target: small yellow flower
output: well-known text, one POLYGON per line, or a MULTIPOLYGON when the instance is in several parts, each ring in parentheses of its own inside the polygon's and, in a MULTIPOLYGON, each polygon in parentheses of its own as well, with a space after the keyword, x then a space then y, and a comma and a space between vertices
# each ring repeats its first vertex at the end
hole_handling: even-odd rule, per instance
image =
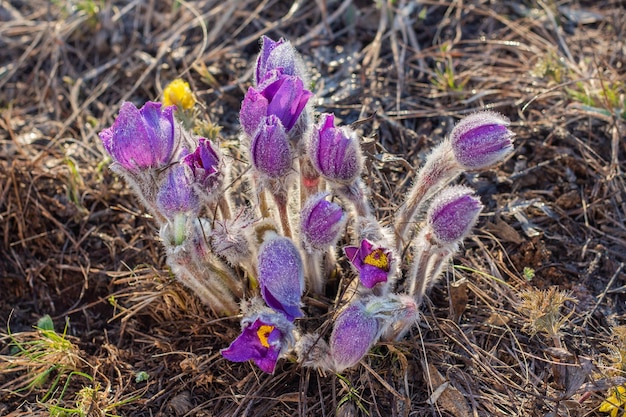
POLYGON ((610 396, 603 401, 600 406, 599 411, 609 413, 611 417, 617 417, 620 412, 622 417, 626 417, 626 410, 624 406, 626 403, 626 387, 622 385, 623 386, 618 386, 609 390, 610 396))
POLYGON ((166 86, 163 93, 163 105, 166 106, 176 105, 180 109, 191 109, 196 102, 189 85, 187 82, 181 79, 175 79, 166 86))

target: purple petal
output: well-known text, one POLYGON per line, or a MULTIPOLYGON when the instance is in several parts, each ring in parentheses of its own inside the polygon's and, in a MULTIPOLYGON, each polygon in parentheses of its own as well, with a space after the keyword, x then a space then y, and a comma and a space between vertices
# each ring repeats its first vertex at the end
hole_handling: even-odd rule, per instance
POLYGON ((304 271, 300 253, 291 240, 285 237, 275 236, 268 239, 260 246, 258 257, 258 278, 261 289, 261 294, 268 305, 277 310, 284 312, 289 318, 295 318, 303 315, 300 309, 301 299, 304 289, 304 271))
POLYGON ((343 248, 344 252, 346 255, 349 261, 359 270, 362 268, 363 264, 362 259, 358 256, 359 252, 359 247, 353 246, 348 246, 343 248))
POLYGON ((388 272, 372 265, 364 264, 360 270, 359 278, 360 278, 362 284, 367 288, 373 288, 377 284, 381 282, 387 282, 388 278, 388 272))
POLYGON ((264 121, 252 140, 250 153, 253 165, 259 171, 273 178, 278 178, 286 176, 291 170, 292 162, 292 157, 288 138, 280 120, 275 115, 270 115, 264 119, 264 121))
POLYGON ((263 122, 264 117, 268 114, 267 111, 269 102, 266 97, 254 88, 250 87, 243 100, 240 112, 240 123, 248 136, 252 137, 259 128, 263 122))

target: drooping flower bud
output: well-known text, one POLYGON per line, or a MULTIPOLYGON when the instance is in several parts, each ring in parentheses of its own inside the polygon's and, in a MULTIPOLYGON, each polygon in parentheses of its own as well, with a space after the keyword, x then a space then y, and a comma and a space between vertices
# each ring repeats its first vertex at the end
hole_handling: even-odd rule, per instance
POLYGON ((427 225, 432 229, 433 238, 437 241, 439 245, 445 245, 454 244, 461 241, 469 233, 476 222, 479 214, 483 207, 479 199, 473 196, 473 189, 463 186, 452 186, 445 189, 435 196, 430 205, 427 215, 427 225))
POLYGON ((275 313, 266 307, 259 311, 245 316, 242 320, 242 332, 238 338, 234 340, 228 348, 221 351, 223 357, 234 362, 243 362, 251 360, 263 371, 267 373, 273 373, 278 359, 285 354, 293 342, 293 324, 280 313, 275 313))
POLYGON ((306 248, 322 251, 335 244, 343 231, 347 219, 347 215, 339 205, 328 201, 325 199, 330 193, 325 192, 312 195, 306 202, 301 213, 301 236, 306 248))
POLYGON ((483 111, 469 115, 457 123, 450 134, 450 138, 455 157, 460 165, 469 170, 475 170, 487 168, 502 160, 513 150, 512 139, 514 135, 507 127, 511 123, 503 115, 490 111, 483 111))
POLYGON ((336 372, 340 372, 359 363, 379 337, 380 331, 380 325, 378 319, 366 311, 365 306, 361 300, 357 300, 344 309, 335 320, 333 330, 329 339, 330 353, 334 366, 336 372))
POLYGON ((187 155, 183 158, 181 162, 189 167, 193 174, 195 184, 197 184, 202 194, 208 199, 212 199, 219 190, 223 176, 223 165, 221 160, 221 156, 218 149, 212 144, 210 140, 200 137, 198 145, 194 152, 187 155))
POLYGON ((390 294, 380 297, 371 297, 364 299, 357 299, 340 312, 336 318, 329 342, 330 352, 336 373, 355 365, 366 355, 369 350, 378 340, 381 334, 397 322, 401 322, 409 326, 413 324, 417 318, 418 312, 417 306, 412 297, 404 295, 390 294))
POLYGON ((164 166, 171 158, 174 147, 174 120, 173 113, 175 106, 162 108, 161 103, 155 102, 148 102, 139 110, 131 102, 123 102, 119 114, 111 127, 103 130, 99 134, 105 148, 115 161, 127 170, 133 172, 149 168, 159 168, 164 166))
POLYGON ((292 155, 289 141, 284 128, 280 120, 274 114, 264 118, 260 127, 256 132, 250 147, 250 155, 253 166, 261 173, 271 178, 278 178, 285 177, 292 170, 292 155))
POLYGON ((286 132, 290 131, 296 124, 308 101, 312 97, 312 93, 304 88, 302 79, 296 76, 283 74, 278 70, 272 70, 266 76, 262 83, 257 87, 250 87, 243 100, 240 112, 240 122, 244 131, 248 136, 252 137, 262 124, 265 116, 274 115, 280 120, 286 132))
POLYGON ((256 62, 255 83, 258 84, 265 78, 268 72, 279 68, 283 74, 297 76, 304 80, 307 78, 305 73, 304 66, 297 52, 290 42, 282 38, 278 41, 274 41, 266 36, 262 36, 262 47, 256 62))
POLYGON ((303 263, 299 252, 291 239, 279 236, 272 232, 266 232, 263 242, 259 249, 258 256, 258 279, 261 290, 261 294, 267 305, 277 311, 283 312, 290 321, 303 315, 300 308, 302 295, 304 291, 304 272, 303 263))
POLYGON ((169 219, 173 219, 179 214, 186 214, 198 212, 200 206, 199 198, 192 186, 192 174, 187 166, 182 164, 175 164, 170 168, 166 179, 159 190, 157 197, 157 206, 164 216, 169 219))
POLYGON ((346 126, 338 127, 334 126, 334 114, 323 114, 318 124, 314 126, 310 142, 307 151, 310 159, 313 165, 319 172, 324 177, 328 180, 344 184, 349 184, 355 181, 359 177, 362 167, 358 136, 353 130, 346 126))
POLYGON ((393 257, 390 250, 382 247, 376 247, 365 239, 361 241, 360 246, 350 246, 344 247, 344 252, 349 260, 358 271, 361 282, 366 288, 372 288, 378 283, 388 281, 390 275, 393 271, 392 265, 393 257))

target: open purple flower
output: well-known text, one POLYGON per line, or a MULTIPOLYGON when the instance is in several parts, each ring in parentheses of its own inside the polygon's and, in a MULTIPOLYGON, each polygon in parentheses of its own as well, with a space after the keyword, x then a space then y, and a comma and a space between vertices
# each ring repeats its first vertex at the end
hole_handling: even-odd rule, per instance
POLYGON ((266 239, 260 247, 258 255, 258 279, 261 290, 261 294, 267 305, 277 311, 282 312, 290 321, 303 315, 300 308, 302 295, 304 291, 304 270, 302 260, 299 252, 291 239, 279 236, 272 232, 266 232, 266 239))
POLYGON ((380 324, 378 319, 367 311, 364 304, 361 300, 357 300, 342 311, 335 320, 333 330, 329 340, 330 352, 334 365, 335 371, 340 372, 359 363, 379 337, 380 331, 380 324))
POLYGON ((281 355, 286 352, 289 347, 293 342, 292 330, 294 326, 289 322, 280 314, 264 312, 260 314, 254 314, 242 320, 242 332, 238 338, 234 340, 228 348, 221 351, 222 356, 227 359, 234 362, 243 362, 251 360, 263 371, 267 373, 273 373, 277 362, 281 355))
POLYGON ((157 206, 164 216, 169 219, 173 219, 179 214, 185 214, 197 212, 200 207, 199 199, 195 191, 192 186, 192 175, 188 167, 182 164, 175 164, 169 170, 167 178, 161 186, 157 196, 157 206))
POLYGON ((264 118, 260 127, 253 138, 250 148, 250 155, 253 166, 260 172, 271 178, 280 178, 286 176, 291 171, 292 165, 292 155, 288 137, 280 120, 274 114, 264 118))
POLYGON ((451 143, 455 157, 459 164, 466 169, 474 170, 487 168, 502 160, 513 150, 512 139, 514 135, 507 127, 510 123, 508 119, 497 113, 489 111, 483 111, 469 115, 457 123, 450 134, 451 143))
POLYGON ((391 266, 392 262, 392 254, 390 250, 381 247, 375 248, 372 243, 364 239, 361 242, 359 247, 353 246, 344 247, 344 252, 350 261, 355 267, 358 270, 361 282, 366 288, 372 288, 378 283, 383 282, 387 282, 389 275, 392 270, 391 266))
POLYGON ((305 78, 303 65, 294 47, 287 41, 282 38, 277 42, 266 36, 262 36, 262 47, 256 62, 255 80, 257 84, 261 82, 271 70, 280 69, 283 74, 299 76, 301 78, 305 78))
POLYGON ((312 93, 304 88, 303 80, 297 76, 282 74, 279 69, 268 72, 260 86, 249 88, 243 100, 240 112, 240 122, 244 131, 248 136, 252 137, 261 125, 265 116, 274 115, 279 118, 286 132, 290 131, 296 124, 308 101, 312 97, 312 93))
POLYGON ((344 184, 350 184, 356 180, 361 172, 361 157, 359 145, 359 140, 355 132, 347 126, 339 127, 334 126, 334 114, 323 114, 318 124, 314 126, 310 142, 308 148, 308 154, 314 167, 317 169, 322 176, 329 180, 344 184))
POLYGON ((208 194, 212 194, 218 188, 222 174, 220 171, 221 165, 221 158, 219 152, 215 147, 210 140, 200 137, 198 146, 195 151, 187 155, 182 159, 182 163, 188 166, 191 170, 195 179, 195 183, 199 184, 201 189, 208 194))
POLYGON ((441 244, 453 244, 459 242, 469 233, 476 222, 479 214, 483 207, 479 199, 473 196, 473 190, 467 187, 461 186, 453 186, 445 189, 434 197, 427 214, 427 222, 433 233, 435 239, 441 244))
POLYGON ((337 204, 330 202, 325 199, 330 193, 324 192, 313 195, 309 198, 305 204, 301 213, 301 231, 302 239, 306 247, 318 250, 324 250, 336 243, 346 223, 347 217, 342 208, 337 204))
POLYGON ((174 146, 174 121, 173 112, 176 107, 172 106, 162 108, 161 103, 155 102, 148 102, 139 110, 131 102, 124 102, 121 107, 118 116, 111 127, 103 130, 99 134, 105 148, 115 161, 129 171, 136 171, 148 168, 158 168, 163 166, 170 160, 174 146))

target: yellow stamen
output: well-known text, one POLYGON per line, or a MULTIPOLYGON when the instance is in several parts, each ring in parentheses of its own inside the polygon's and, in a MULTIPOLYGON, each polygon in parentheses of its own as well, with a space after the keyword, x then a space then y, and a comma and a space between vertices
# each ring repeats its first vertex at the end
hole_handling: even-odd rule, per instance
POLYGON ((368 255, 367 255, 363 261, 364 263, 386 271, 389 270, 389 261, 387 256, 383 249, 379 248, 374 250, 368 255))
POLYGON ((263 346, 269 348, 269 345, 268 340, 271 333, 274 330, 275 326, 265 325, 261 325, 257 331, 257 335, 262 345, 263 346))

